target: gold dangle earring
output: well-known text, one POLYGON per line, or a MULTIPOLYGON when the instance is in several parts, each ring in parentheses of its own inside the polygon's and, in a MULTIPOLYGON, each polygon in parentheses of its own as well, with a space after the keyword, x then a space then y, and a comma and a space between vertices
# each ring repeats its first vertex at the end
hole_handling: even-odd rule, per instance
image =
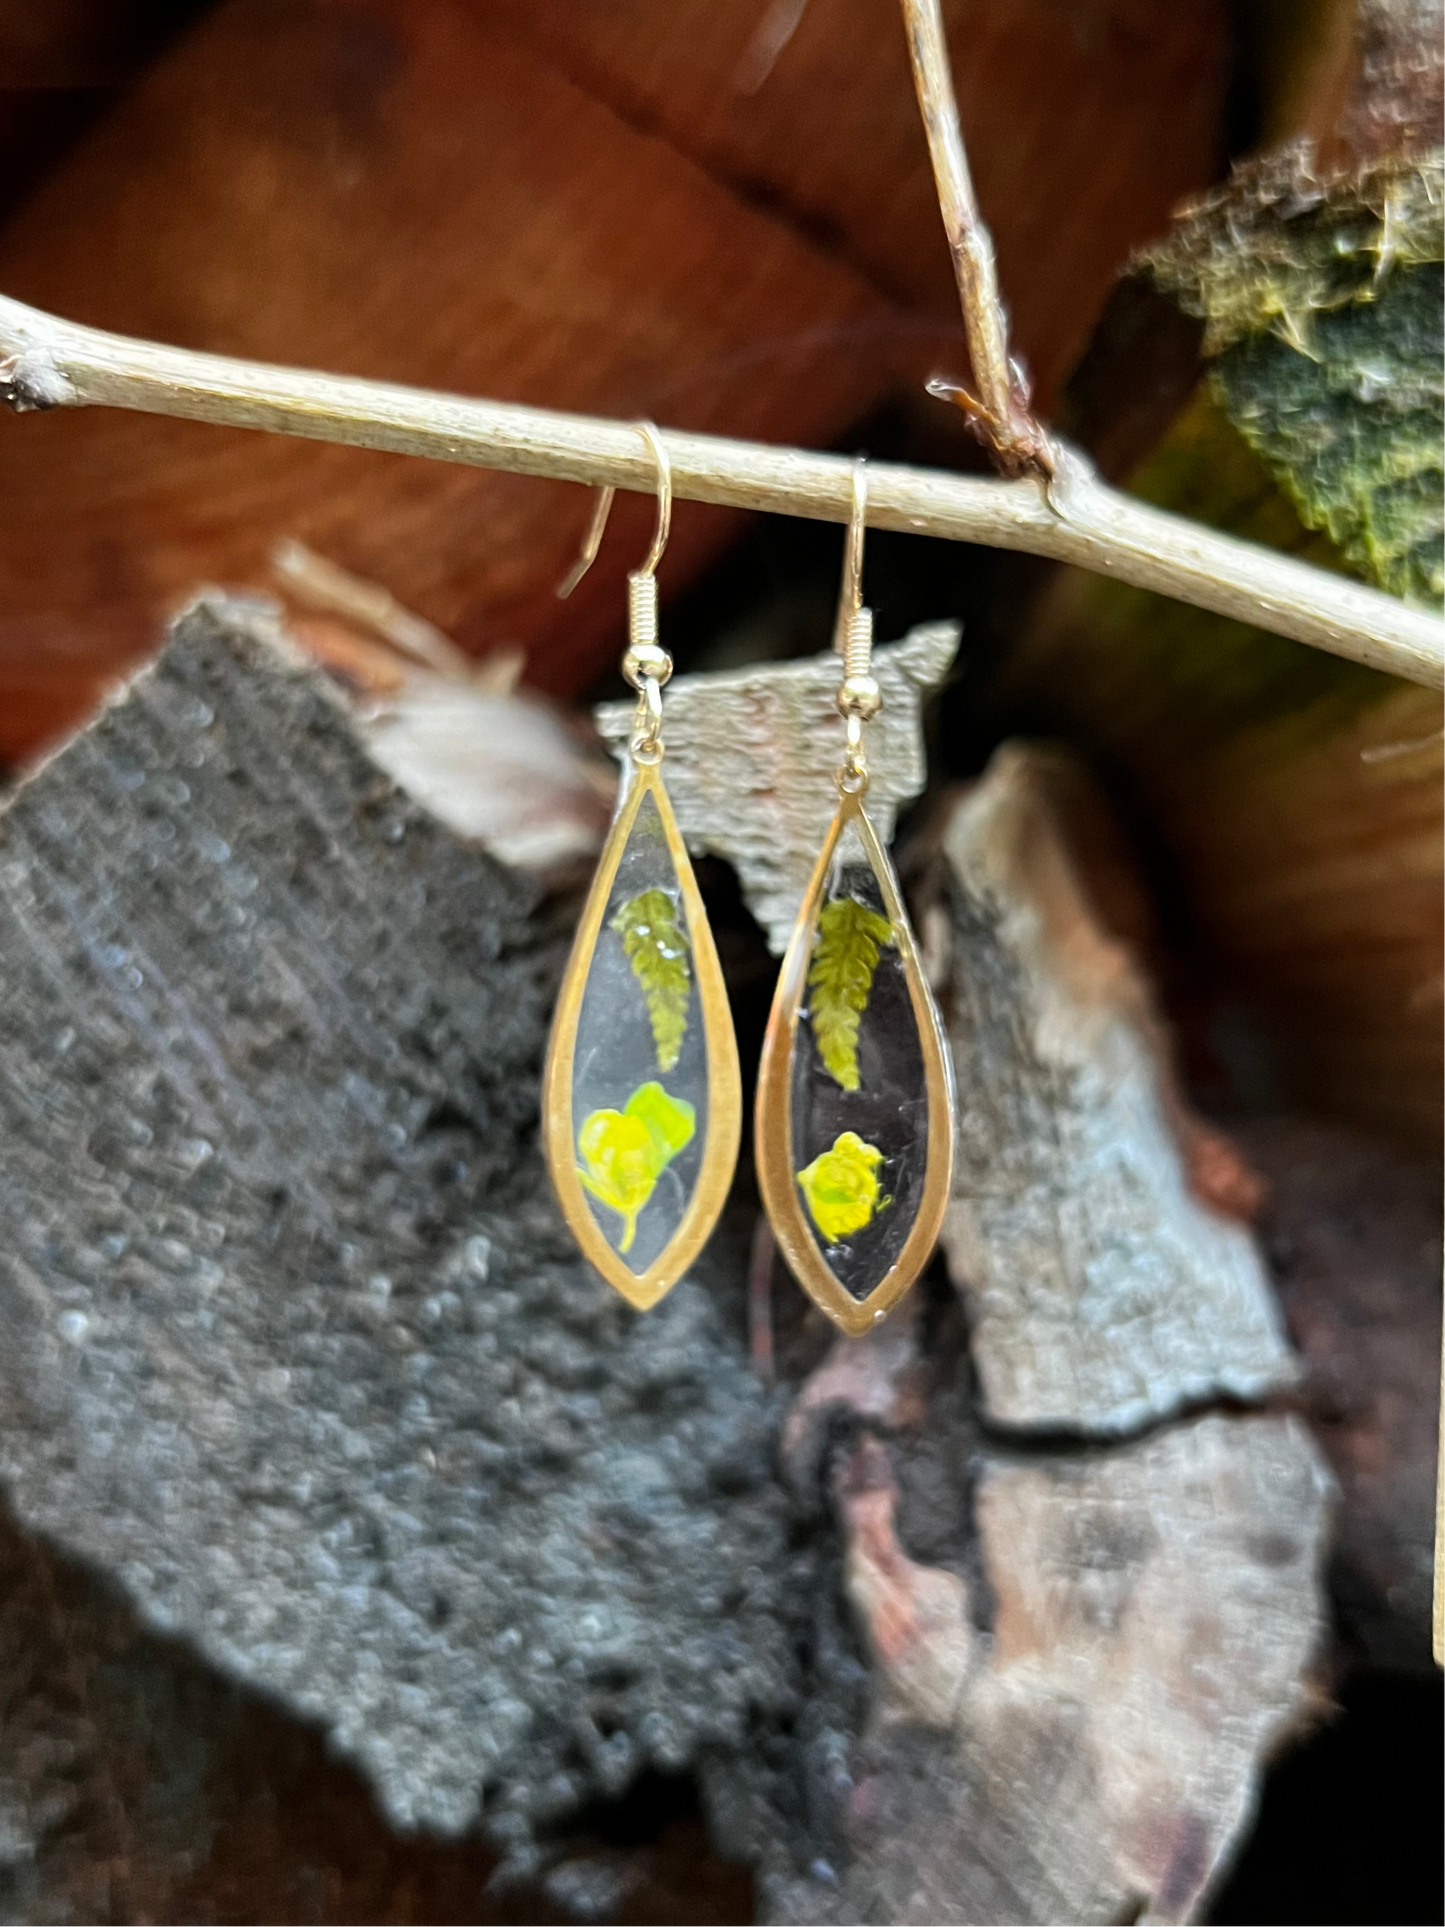
POLYGON ((949 1199, 955 1142, 952 1072, 937 1010, 923 974, 895 873, 866 813, 865 725, 882 707, 879 686, 871 674, 872 613, 862 602, 861 573, 866 510, 866 473, 856 466, 835 644, 843 659, 837 706, 845 721, 845 747, 836 780, 840 801, 813 873, 781 968, 764 1042, 757 1089, 756 1156, 762 1199, 775 1236, 795 1276, 822 1310, 850 1336, 870 1330, 909 1289, 935 1249, 949 1199))
MULTIPOLYGON (((563 1214, 585 1257, 636 1310, 655 1305, 695 1259, 715 1227, 731 1183, 739 1145, 741 1101, 737 1048, 718 957, 692 868, 662 779, 662 689, 672 673, 671 657, 659 645, 656 571, 671 524, 671 475, 666 450, 651 423, 637 424, 656 462, 658 507, 655 537, 643 567, 628 577, 629 645, 621 668, 640 699, 618 806, 591 886, 560 992, 544 1074, 543 1133, 549 1168, 563 1214)), ((613 493, 604 488, 580 561, 559 593, 568 594, 597 553, 613 493)))

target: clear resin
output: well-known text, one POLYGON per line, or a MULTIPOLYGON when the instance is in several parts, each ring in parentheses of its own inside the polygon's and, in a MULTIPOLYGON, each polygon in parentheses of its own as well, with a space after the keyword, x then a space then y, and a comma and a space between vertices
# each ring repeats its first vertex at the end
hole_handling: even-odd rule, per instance
POLYGON ((677 1233, 698 1180, 707 1126, 708 1085, 706 1039, 698 1017, 696 974, 681 891, 655 799, 644 796, 617 867, 586 981, 573 1058, 572 1105, 578 1173, 603 1236, 636 1274, 645 1273, 677 1233))
POLYGON ((918 1212, 927 1162, 928 1100, 919 1034, 897 938, 877 881, 850 825, 839 845, 815 929, 793 1060, 792 1133, 794 1171, 810 1230, 835 1278, 854 1296, 866 1297, 897 1261, 918 1212))
POLYGON ((934 1248, 947 1203, 953 1144, 951 1081, 937 1014, 922 975, 895 878, 856 796, 845 795, 812 882, 780 976, 760 1067, 757 1136, 760 1187, 780 1245, 799 1280, 844 1331, 864 1331, 908 1289, 934 1248))
POLYGON ((724 1203, 736 1160, 742 1102, 736 1048, 721 972, 696 883, 655 762, 634 766, 587 901, 559 1000, 545 1078, 544 1141, 559 1202, 580 1247, 605 1278, 639 1310, 652 1305, 680 1277, 710 1235, 724 1203))

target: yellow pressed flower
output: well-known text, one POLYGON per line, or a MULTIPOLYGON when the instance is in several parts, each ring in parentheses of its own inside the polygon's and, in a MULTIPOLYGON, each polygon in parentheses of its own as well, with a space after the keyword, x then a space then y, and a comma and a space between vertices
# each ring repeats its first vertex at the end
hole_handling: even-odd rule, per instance
POLYGON ((796 1175, 816 1227, 825 1241, 831 1245, 865 1228, 877 1213, 892 1203, 891 1197, 880 1197, 878 1170, 884 1154, 850 1130, 839 1135, 831 1148, 796 1175))
POLYGON ((638 1215, 650 1198, 661 1173, 674 1156, 691 1140, 695 1129, 695 1110, 691 1104, 671 1096, 655 1080, 638 1087, 622 1112, 609 1108, 590 1113, 578 1134, 578 1176, 587 1191, 623 1218, 623 1233, 617 1249, 625 1254, 633 1243, 638 1215))

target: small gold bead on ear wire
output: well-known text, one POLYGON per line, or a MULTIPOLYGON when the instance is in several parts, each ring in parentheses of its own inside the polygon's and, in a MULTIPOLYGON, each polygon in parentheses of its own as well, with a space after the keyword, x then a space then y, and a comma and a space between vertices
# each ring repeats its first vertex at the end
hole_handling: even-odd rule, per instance
POLYGON ((669 653, 655 643, 635 643, 630 645, 623 658, 622 673, 634 689, 639 688, 644 679, 653 678, 662 686, 671 676, 673 666, 669 653))
POLYGON ((876 679, 870 674, 846 676, 835 699, 839 710, 844 715, 855 714, 865 721, 873 720, 882 708, 882 694, 876 679))

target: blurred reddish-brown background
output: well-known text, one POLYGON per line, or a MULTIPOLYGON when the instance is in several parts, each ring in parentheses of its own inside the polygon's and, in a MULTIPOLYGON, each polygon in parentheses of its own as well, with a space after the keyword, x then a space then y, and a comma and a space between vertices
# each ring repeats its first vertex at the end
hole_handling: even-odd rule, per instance
MULTIPOLYGON (((33 6, 0 5, 0 291, 73 319, 195 348, 789 443, 824 445, 937 369, 965 372, 956 302, 894 1, 531 0, 181 0, 33 6)), ((592 680, 615 646, 622 571, 648 512, 636 501, 620 506, 618 539, 570 604, 551 594, 576 545, 588 504, 567 486, 113 412, 0 423, 0 757, 21 758, 82 716, 102 683, 153 645, 166 610, 199 581, 264 584, 271 543, 286 534, 381 582, 476 653, 518 643, 537 687, 572 695, 592 680)), ((947 7, 963 118, 1021 352, 1048 413, 1131 247, 1162 231, 1178 198, 1216 178, 1225 160, 1232 47, 1222 0, 956 0, 947 7)), ((726 544, 738 518, 688 505, 678 515, 665 584, 674 593, 726 544)))

